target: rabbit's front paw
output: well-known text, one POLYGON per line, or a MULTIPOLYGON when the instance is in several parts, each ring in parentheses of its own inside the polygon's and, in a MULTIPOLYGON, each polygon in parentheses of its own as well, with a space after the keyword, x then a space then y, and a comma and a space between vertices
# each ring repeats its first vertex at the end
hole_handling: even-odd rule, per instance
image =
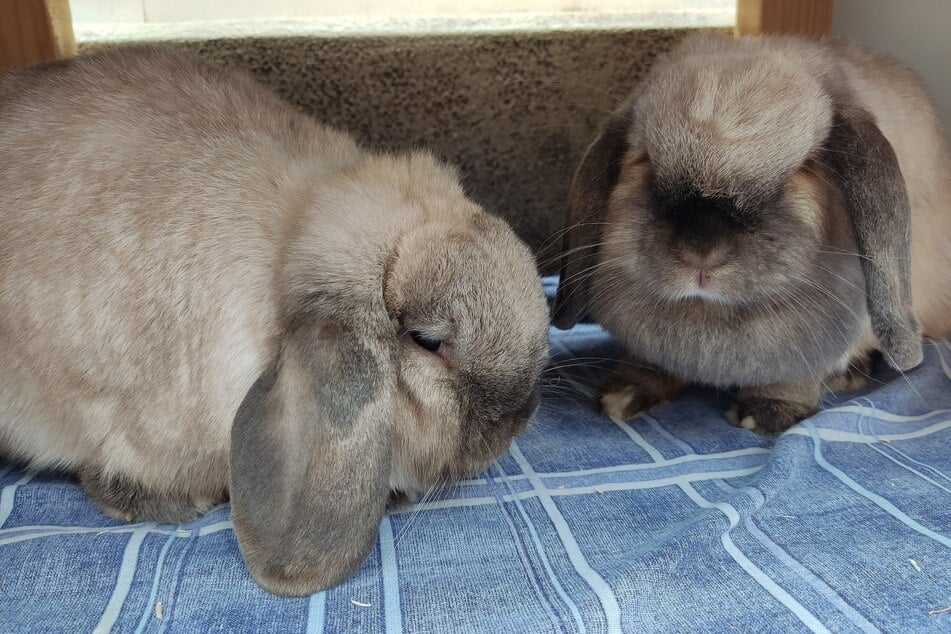
POLYGON ((732 425, 762 434, 779 434, 814 413, 815 408, 799 403, 771 398, 749 397, 738 401, 729 409, 725 412, 725 416, 732 425))
POLYGON ((646 367, 634 367, 626 366, 621 363, 617 373, 605 381, 600 390, 601 412, 615 419, 627 420, 665 401, 675 398, 681 388, 680 381, 660 371, 646 367))

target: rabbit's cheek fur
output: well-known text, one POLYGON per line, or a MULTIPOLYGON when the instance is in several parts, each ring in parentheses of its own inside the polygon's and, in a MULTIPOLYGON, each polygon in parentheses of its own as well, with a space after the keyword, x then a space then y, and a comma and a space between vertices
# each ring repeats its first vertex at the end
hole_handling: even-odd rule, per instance
POLYGON ((449 464, 447 459, 455 454, 462 435, 461 417, 455 393, 451 388, 438 382, 429 383, 427 390, 424 385, 414 385, 417 381, 401 377, 397 406, 397 420, 394 432, 394 453, 389 486, 392 490, 413 493, 421 492, 439 483, 449 464))
POLYGON ((418 371, 407 375, 416 379, 401 379, 390 486, 392 490, 408 493, 417 493, 460 477, 472 476, 482 471, 496 458, 507 450, 512 438, 522 431, 537 410, 540 400, 540 382, 535 378, 535 387, 527 397, 524 393, 524 386, 514 381, 504 380, 495 385, 482 383, 471 384, 466 388, 425 376, 418 371), (464 405, 455 396, 461 393, 467 394, 464 405))

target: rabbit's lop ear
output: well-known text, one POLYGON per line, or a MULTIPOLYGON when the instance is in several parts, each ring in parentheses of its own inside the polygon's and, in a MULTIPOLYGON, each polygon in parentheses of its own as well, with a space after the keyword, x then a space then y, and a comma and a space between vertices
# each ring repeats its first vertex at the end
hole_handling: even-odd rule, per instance
POLYGON ((612 116, 599 136, 588 148, 571 184, 564 230, 559 284, 553 306, 553 324, 559 328, 566 329, 572 327, 582 318, 588 302, 590 276, 597 261, 598 249, 610 195, 617 183, 621 165, 628 147, 627 137, 632 121, 632 109, 626 109, 612 116))
POLYGON ((894 149, 878 128, 872 115, 862 108, 846 105, 836 109, 823 161, 837 174, 859 250, 866 284, 867 304, 873 330, 889 363, 901 371, 919 365, 923 358, 920 329, 912 311, 910 270, 911 226, 910 202, 894 149))
POLYGON ((231 492, 232 516, 240 547, 254 579, 268 591, 286 595, 304 595, 333 586, 347 578, 360 566, 373 546, 388 495, 394 387, 387 349, 382 342, 376 350, 367 347, 367 341, 343 326, 312 320, 285 336, 276 366, 256 381, 240 405, 233 424, 231 439, 231 492))

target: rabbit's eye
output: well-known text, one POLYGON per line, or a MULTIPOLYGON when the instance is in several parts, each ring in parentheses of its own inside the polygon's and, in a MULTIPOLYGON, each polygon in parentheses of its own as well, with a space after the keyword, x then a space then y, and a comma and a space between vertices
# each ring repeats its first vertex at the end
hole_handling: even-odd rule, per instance
POLYGON ((429 337, 418 331, 413 330, 408 333, 416 344, 428 351, 434 353, 438 351, 442 345, 442 341, 438 339, 429 337))

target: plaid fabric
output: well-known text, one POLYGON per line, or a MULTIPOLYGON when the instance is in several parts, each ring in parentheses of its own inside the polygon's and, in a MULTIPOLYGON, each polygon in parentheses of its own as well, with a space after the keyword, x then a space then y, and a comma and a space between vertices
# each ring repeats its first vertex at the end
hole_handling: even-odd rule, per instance
POLYGON ((12 632, 217 632, 221 631, 392 632, 835 631, 951 631, 951 347, 946 343, 926 343, 926 363, 903 378, 882 370, 863 391, 829 400, 821 413, 776 439, 728 426, 722 415, 729 396, 697 389, 626 424, 597 414, 593 390, 614 348, 597 327, 581 326, 568 333, 552 331, 553 359, 540 415, 487 472, 384 519, 374 551, 358 574, 343 585, 310 598, 288 599, 268 595, 253 584, 239 554, 226 506, 183 525, 118 524, 98 514, 76 484, 61 477, 0 468, 0 630, 12 632))

